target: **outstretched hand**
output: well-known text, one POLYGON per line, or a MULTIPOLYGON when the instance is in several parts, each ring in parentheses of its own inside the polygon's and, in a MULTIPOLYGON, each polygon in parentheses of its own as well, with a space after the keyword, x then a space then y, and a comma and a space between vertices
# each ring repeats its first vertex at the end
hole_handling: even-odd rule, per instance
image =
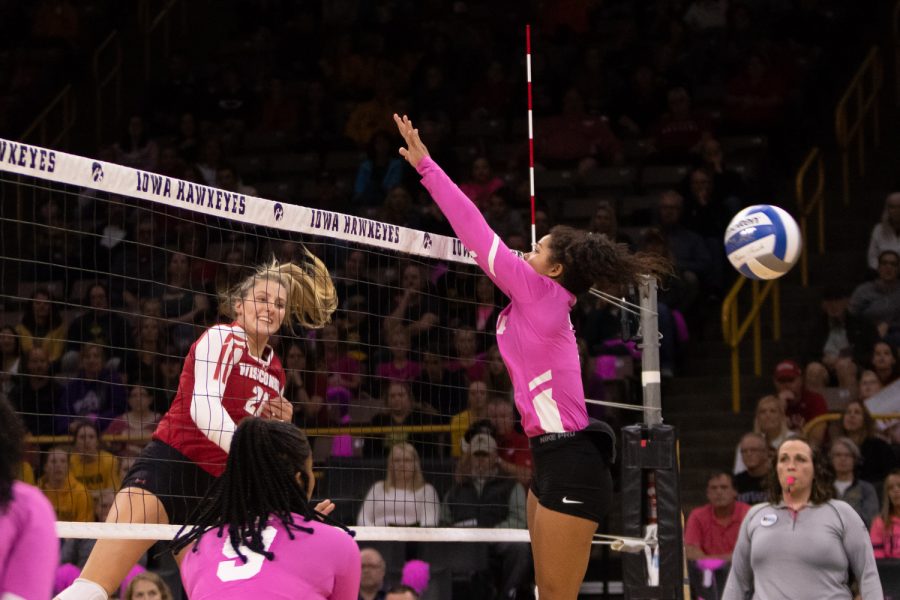
POLYGON ((419 137, 418 130, 414 128, 412 123, 406 114, 402 118, 395 112, 393 118, 398 127, 399 132, 403 138, 407 146, 406 148, 400 147, 399 153, 412 167, 416 168, 422 159, 429 156, 428 150, 419 137))

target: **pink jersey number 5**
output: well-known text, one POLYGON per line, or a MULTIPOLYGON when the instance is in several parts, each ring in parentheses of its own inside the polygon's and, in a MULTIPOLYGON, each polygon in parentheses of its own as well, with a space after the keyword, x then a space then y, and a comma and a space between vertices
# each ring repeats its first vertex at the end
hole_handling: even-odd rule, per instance
MULTIPOLYGON (((240 545, 241 553, 248 558, 246 564, 241 560, 230 541, 226 536, 222 550, 222 554, 229 559, 219 562, 217 570, 217 575, 221 581, 226 582, 245 580, 249 579, 259 574, 266 559, 262 554, 252 551, 244 545, 240 545)), ((270 526, 263 529, 262 536, 264 548, 267 552, 274 541, 277 531, 274 527, 270 526)))

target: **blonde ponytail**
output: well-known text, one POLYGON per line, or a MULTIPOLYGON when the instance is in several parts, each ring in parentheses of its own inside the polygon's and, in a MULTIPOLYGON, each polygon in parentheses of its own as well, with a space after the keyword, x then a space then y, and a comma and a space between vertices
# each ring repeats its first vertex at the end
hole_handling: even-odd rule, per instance
POLYGON ((259 279, 267 279, 279 282, 285 288, 287 295, 287 308, 284 321, 289 324, 296 322, 307 328, 318 329, 329 323, 338 303, 336 290, 327 268, 320 259, 304 248, 306 261, 299 265, 292 262, 280 263, 273 258, 271 262, 258 266, 256 271, 230 290, 222 294, 220 305, 224 313, 231 318, 235 318, 234 303, 245 297, 259 279))

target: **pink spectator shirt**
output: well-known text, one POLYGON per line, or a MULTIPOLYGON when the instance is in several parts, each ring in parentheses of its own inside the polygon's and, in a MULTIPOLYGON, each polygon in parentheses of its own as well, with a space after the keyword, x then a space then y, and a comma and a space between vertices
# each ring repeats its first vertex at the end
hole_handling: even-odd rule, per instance
POLYGON ((56 569, 59 561, 59 542, 55 529, 56 516, 50 503, 37 487, 16 481, 12 488, 12 500, 0 514, 0 596, 14 600, 44 600, 51 597, 56 569))
POLYGON ((339 528, 313 521, 306 521, 295 513, 294 518, 299 525, 314 529, 313 534, 293 530, 293 541, 279 521, 273 519, 263 533, 264 546, 275 555, 271 562, 262 555, 242 547, 242 552, 249 560, 245 563, 239 558, 227 537, 227 528, 219 538, 217 528, 206 532, 197 543, 197 551, 189 550, 184 554, 181 566, 182 580, 188 597, 194 600, 259 600, 263 599, 346 600, 357 600, 360 582, 361 564, 359 549, 351 536, 339 528))
POLYGON ((532 437, 551 432, 577 431, 587 426, 588 421, 575 336, 569 313, 576 300, 573 295, 552 279, 539 274, 520 257, 511 251, 490 228, 475 206, 430 158, 425 158, 417 165, 422 181, 476 262, 500 289, 510 298, 511 302, 499 315, 496 328, 498 346, 513 383, 515 400, 526 436, 532 437))
POLYGON ((891 559, 900 559, 900 518, 891 516, 891 529, 889 531, 880 515, 875 519, 871 527, 870 536, 873 545, 875 558, 878 559, 886 558, 891 559))
POLYGON ((723 525, 716 519, 712 505, 708 504, 695 509, 689 515, 684 534, 684 544, 697 546, 706 555, 732 554, 736 544, 742 521, 751 507, 746 503, 737 501, 733 512, 728 522, 723 525))

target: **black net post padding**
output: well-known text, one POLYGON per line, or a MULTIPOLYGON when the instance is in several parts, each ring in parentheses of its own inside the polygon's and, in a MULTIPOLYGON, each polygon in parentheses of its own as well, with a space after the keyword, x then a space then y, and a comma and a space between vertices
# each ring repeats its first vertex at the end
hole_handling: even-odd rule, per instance
POLYGON ((622 468, 623 535, 631 537, 643 537, 649 511, 647 496, 647 476, 652 473, 655 481, 657 522, 659 546, 659 586, 647 586, 647 567, 644 553, 623 554, 623 580, 626 600, 682 600, 684 584, 682 529, 678 466, 676 451, 677 438, 674 427, 667 425, 651 425, 640 424, 623 427, 622 468))

